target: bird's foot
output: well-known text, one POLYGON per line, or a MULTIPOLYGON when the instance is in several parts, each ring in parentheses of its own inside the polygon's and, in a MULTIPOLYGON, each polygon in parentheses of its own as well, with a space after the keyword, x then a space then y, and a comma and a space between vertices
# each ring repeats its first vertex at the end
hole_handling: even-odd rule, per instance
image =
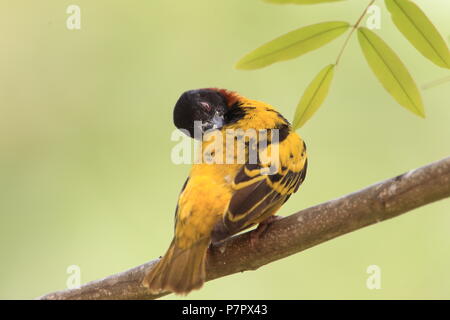
POLYGON ((255 249, 256 245, 260 238, 267 230, 272 223, 283 218, 283 217, 275 215, 273 215, 264 220, 258 224, 257 228, 253 230, 250 234, 250 244, 253 249, 255 249))

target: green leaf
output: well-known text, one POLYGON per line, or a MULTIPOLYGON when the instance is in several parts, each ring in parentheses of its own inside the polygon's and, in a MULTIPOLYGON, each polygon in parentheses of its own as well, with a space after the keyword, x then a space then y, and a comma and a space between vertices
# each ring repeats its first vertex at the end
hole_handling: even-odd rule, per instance
POLYGON ((293 125, 294 130, 295 130, 301 127, 309 120, 322 104, 326 97, 329 91, 330 85, 334 75, 334 71, 335 65, 331 64, 322 69, 309 85, 305 91, 297 107, 294 118, 293 125))
POLYGON ((236 65, 236 69, 250 70, 265 67, 276 62, 292 59, 325 45, 343 34, 351 26, 346 22, 325 22, 300 28, 279 37, 265 44, 244 56, 236 65))
POLYGON ((277 4, 315 4, 331 2, 336 2, 345 1, 343 0, 264 0, 265 2, 277 4))
POLYGON ((391 14, 391 18, 398 29, 419 52, 438 66, 446 68, 450 68, 450 51, 445 41, 433 24, 419 7, 414 3, 407 0, 385 0, 386 5, 391 14))
POLYGON ((378 36, 375 33, 364 27, 358 28, 358 39, 366 60, 374 73, 383 86, 393 97, 399 104, 421 117, 425 117, 424 109, 420 93, 412 77, 402 62, 393 50, 378 36))

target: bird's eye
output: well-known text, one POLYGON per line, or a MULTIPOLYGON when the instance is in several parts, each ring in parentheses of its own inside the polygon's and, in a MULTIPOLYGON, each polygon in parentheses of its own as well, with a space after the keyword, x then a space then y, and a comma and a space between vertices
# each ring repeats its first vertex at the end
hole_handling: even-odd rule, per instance
POLYGON ((201 107, 205 110, 209 112, 210 110, 211 112, 211 107, 209 103, 205 102, 201 101, 203 102, 200 102, 201 107))

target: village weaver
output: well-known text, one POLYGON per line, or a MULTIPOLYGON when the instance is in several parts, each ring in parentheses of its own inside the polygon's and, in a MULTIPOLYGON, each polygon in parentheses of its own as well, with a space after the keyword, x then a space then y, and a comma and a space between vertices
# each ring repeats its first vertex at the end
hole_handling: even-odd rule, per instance
MULTIPOLYGON (((181 95, 174 108, 174 125, 192 138, 199 132, 203 134, 200 138, 202 151, 210 149, 212 141, 205 138, 208 134, 221 133, 225 138, 234 132, 238 132, 233 139, 232 152, 227 151, 226 138, 217 145, 226 147, 213 150, 208 156, 215 159, 219 154, 224 159, 221 163, 202 161, 194 164, 179 196, 175 216, 175 234, 168 250, 159 262, 145 275, 143 283, 151 293, 172 292, 179 294, 186 294, 195 289, 199 289, 205 283, 205 266, 207 250, 211 242, 219 242, 247 228, 259 224, 257 231, 269 223, 280 208, 299 187, 305 178, 307 167, 306 144, 293 130, 289 122, 269 104, 246 98, 236 93, 223 89, 210 88, 187 91, 181 95), (244 147, 243 161, 237 161, 239 153, 237 147, 239 139, 244 147), (276 148, 276 156, 262 162, 264 152, 274 152, 276 148), (246 136, 241 134, 249 129, 257 132, 256 136, 246 136), (262 147, 258 148, 261 136, 266 137, 262 147), (256 157, 251 158, 251 152, 255 150, 256 144, 256 157)), ((204 153, 199 157, 206 157, 204 153)))

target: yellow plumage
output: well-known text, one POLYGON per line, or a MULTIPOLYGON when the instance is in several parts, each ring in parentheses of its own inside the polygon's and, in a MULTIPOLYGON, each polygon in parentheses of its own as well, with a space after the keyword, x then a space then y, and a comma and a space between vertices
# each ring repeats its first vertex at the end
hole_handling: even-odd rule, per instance
MULTIPOLYGON (((258 150, 258 160, 261 161, 263 151, 270 155, 271 150, 277 149, 278 157, 266 163, 249 163, 249 146, 245 150, 245 163, 237 163, 237 146, 233 145, 232 163, 226 163, 230 158, 226 146, 226 138, 222 139, 223 148, 215 149, 211 157, 222 158, 225 163, 220 164, 198 163, 193 165, 185 185, 179 197, 176 214, 175 235, 169 250, 159 264, 146 276, 144 283, 152 292, 171 291, 181 294, 185 294, 194 289, 200 288, 205 280, 205 263, 207 248, 211 241, 220 241, 253 225, 260 223, 276 213, 281 206, 298 188, 305 177, 307 164, 306 149, 304 142, 291 128, 288 122, 271 106, 263 102, 252 100, 233 94, 242 115, 239 120, 225 125, 219 130, 223 137, 227 136, 227 130, 268 129, 280 129, 280 143, 269 143, 265 150, 258 150), (262 174, 260 169, 267 170, 271 165, 274 171, 269 174, 262 174)), ((214 140, 202 142, 200 158, 207 161, 204 151, 210 147, 214 140)), ((252 138, 244 137, 245 142, 249 142, 252 138)))

